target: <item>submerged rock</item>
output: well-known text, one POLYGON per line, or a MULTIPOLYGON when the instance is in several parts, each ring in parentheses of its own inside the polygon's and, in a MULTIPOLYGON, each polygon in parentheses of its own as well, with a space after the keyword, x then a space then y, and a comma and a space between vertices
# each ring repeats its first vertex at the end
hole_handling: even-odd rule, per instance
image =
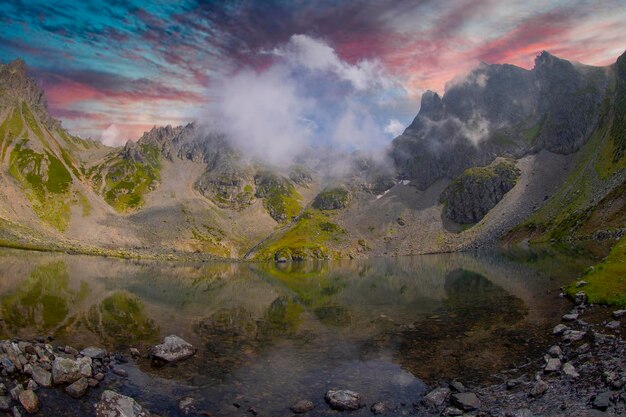
POLYGON ((190 344, 181 338, 175 335, 170 335, 165 338, 163 343, 155 346, 151 349, 151 353, 154 358, 167 362, 174 362, 186 359, 190 357, 196 353, 196 349, 190 344))
POLYGON ((325 398, 330 407, 336 410, 342 411, 351 410, 356 410, 362 407, 362 400, 360 394, 353 391, 347 390, 330 390, 326 392, 325 398))
POLYGON ((290 410, 295 413, 300 414, 305 413, 314 409, 314 405, 311 401, 307 400, 300 400, 293 404, 290 408, 290 410))
POLYGON ((122 395, 110 390, 106 390, 102 393, 101 400, 95 405, 96 415, 98 417, 150 417, 150 413, 145 410, 141 405, 136 402, 133 398, 122 395))
POLYGON ((370 411, 374 414, 377 415, 382 414, 388 411, 387 403, 383 402, 376 402, 370 407, 370 411))
POLYGON ((189 415, 195 412, 196 410, 196 402, 194 398, 192 397, 185 397, 180 400, 178 404, 179 409, 183 415, 189 415))

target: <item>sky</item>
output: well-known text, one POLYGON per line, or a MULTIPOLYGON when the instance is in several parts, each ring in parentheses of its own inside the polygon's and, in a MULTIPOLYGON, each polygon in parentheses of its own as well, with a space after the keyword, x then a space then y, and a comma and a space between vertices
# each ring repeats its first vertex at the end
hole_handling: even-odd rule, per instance
POLYGON ((443 93, 447 81, 481 63, 511 63, 530 69, 536 55, 544 49, 560 57, 592 65, 608 65, 624 52, 626 45, 626 3, 622 0, 510 0, 357 0, 223 1, 55 0, 0 0, 0 61, 24 58, 31 74, 43 85, 51 112, 70 132, 116 145, 140 138, 141 133, 155 125, 178 125, 193 121, 217 125, 256 153, 268 153, 268 143, 289 155, 303 144, 322 143, 348 148, 374 148, 398 135, 417 113, 421 94, 428 89, 443 93))

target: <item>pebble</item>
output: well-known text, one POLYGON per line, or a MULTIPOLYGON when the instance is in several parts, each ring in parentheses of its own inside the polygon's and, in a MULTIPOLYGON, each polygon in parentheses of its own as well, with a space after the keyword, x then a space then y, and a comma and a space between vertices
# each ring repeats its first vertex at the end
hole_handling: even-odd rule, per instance
POLYGON ((548 373, 552 372, 556 372, 560 370, 561 366, 561 361, 557 358, 552 358, 548 359, 547 363, 544 368, 544 372, 548 373))
POLYGON ((578 319, 579 318, 579 314, 575 313, 570 313, 562 316, 562 320, 565 321, 574 321, 578 319))

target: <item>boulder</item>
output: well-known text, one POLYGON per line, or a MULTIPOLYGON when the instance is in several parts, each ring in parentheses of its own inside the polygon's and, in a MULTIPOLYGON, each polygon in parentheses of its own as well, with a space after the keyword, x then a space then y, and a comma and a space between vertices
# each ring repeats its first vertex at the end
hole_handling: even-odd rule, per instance
POLYGON ((60 357, 56 357, 52 366, 52 377, 54 384, 72 383, 84 377, 89 379, 92 375, 92 359, 88 357, 73 359, 60 357))
POLYGON ((353 391, 347 390, 330 390, 326 392, 325 398, 326 402, 330 405, 331 408, 339 411, 356 410, 363 406, 362 400, 360 394, 353 391))
POLYGON ((37 365, 32 366, 32 375, 31 373, 32 378, 39 386, 48 387, 52 386, 52 374, 44 369, 37 365))
POLYGON ((89 357, 93 359, 103 359, 106 355, 106 350, 96 347, 88 347, 79 352, 84 356, 89 357))
POLYGON ((553 328, 553 334, 556 335, 560 335, 564 333, 565 331, 569 330, 569 327, 563 324, 559 324, 553 328))
POLYGON ((472 411, 480 409, 481 405, 481 401, 474 393, 468 392, 462 393, 456 393, 452 395, 451 399, 453 404, 459 408, 465 411, 472 411))
POLYGON ((549 387, 547 383, 542 380, 538 380, 533 386, 530 392, 530 396, 536 398, 543 396, 547 391, 549 387))
POLYGON ((438 407, 442 405, 448 398, 451 392, 450 388, 441 387, 443 388, 437 388, 431 391, 426 395, 424 397, 422 401, 426 404, 431 406, 438 407))
POLYGON ((196 349, 190 344, 181 338, 175 335, 166 336, 163 343, 155 346, 151 350, 152 357, 166 362, 174 362, 186 359, 190 357, 196 353, 196 349))
POLYGON ((314 405, 311 401, 307 400, 300 400, 293 404, 290 408, 290 410, 295 413, 300 414, 305 413, 314 409, 314 405))
POLYGON ((100 401, 95 404, 96 416, 99 417, 150 417, 150 413, 145 410, 141 405, 136 402, 133 398, 122 395, 110 390, 105 390, 102 394, 100 401))
POLYGON ((39 409, 39 401, 37 396, 34 391, 30 390, 23 390, 19 395, 19 401, 26 411, 30 414, 36 413, 39 409))
POLYGON ((568 362, 563 365, 562 370, 565 375, 572 378, 577 378, 580 376, 573 365, 569 362, 568 362))
POLYGON ((65 388, 65 390, 68 394, 74 398, 79 398, 83 396, 86 392, 89 385, 88 379, 83 377, 78 380, 65 388))
POLYGON ((545 367, 544 368, 544 372, 548 373, 552 372, 556 372, 560 370, 561 366, 561 361, 557 358, 549 358, 545 367))

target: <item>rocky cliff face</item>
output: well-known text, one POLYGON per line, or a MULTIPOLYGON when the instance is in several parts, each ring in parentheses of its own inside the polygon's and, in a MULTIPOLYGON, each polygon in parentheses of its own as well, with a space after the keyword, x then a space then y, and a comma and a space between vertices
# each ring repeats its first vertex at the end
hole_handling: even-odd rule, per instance
POLYGON ((467 169, 444 189, 440 197, 440 202, 444 204, 444 213, 450 219, 459 224, 472 224, 481 220, 515 185, 520 173, 513 161, 496 162, 488 167, 475 167, 467 169))
POLYGON ((402 178, 413 180, 422 190, 443 177, 454 178, 468 167, 486 165, 499 156, 518 157, 544 149, 558 153, 570 153, 579 149, 587 140, 597 125, 608 79, 606 69, 575 64, 543 52, 536 59, 534 68, 530 71, 510 65, 481 65, 464 77, 448 83, 444 97, 430 91, 423 95, 420 112, 404 133, 393 141, 391 155, 402 178))

